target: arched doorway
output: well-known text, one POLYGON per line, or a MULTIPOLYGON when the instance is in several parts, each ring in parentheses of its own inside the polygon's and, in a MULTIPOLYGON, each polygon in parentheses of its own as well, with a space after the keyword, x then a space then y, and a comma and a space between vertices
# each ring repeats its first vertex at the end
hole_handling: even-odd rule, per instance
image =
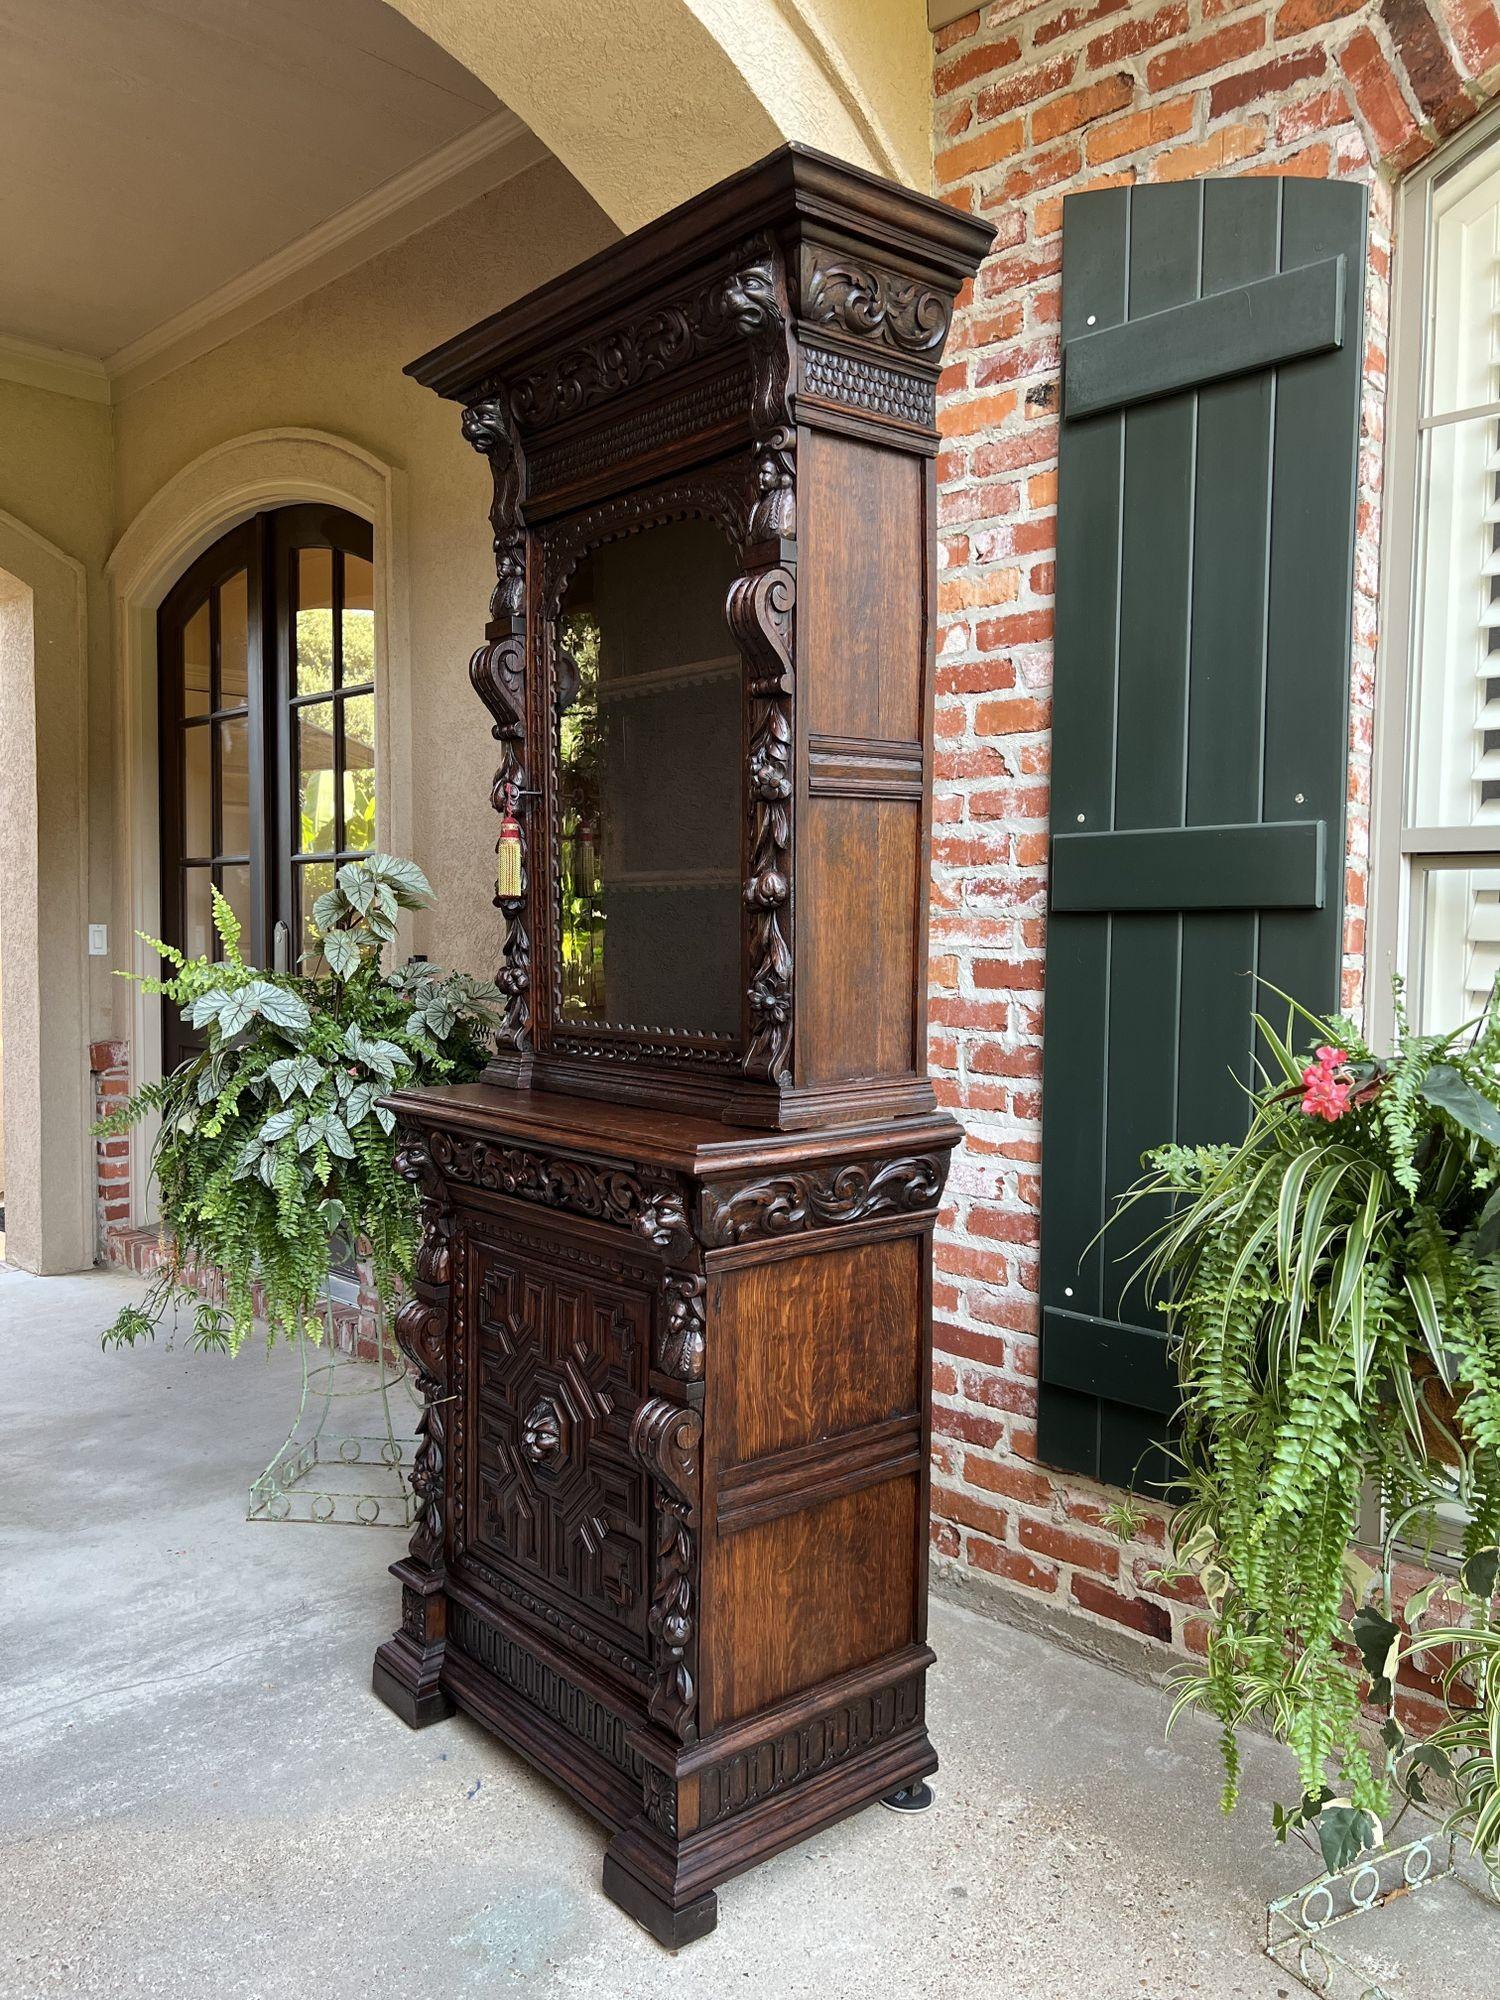
MULTIPOLYGON (((212 922, 212 889, 224 895, 243 927, 245 954, 255 963, 293 970, 304 948, 312 908, 342 862, 376 845, 375 576, 371 523, 335 507, 308 503, 259 513, 221 537, 197 558, 162 600, 157 621, 161 936, 191 956, 220 953, 212 922)), ((164 1064, 178 1062, 194 1040, 169 1003, 162 1020, 164 1064)))

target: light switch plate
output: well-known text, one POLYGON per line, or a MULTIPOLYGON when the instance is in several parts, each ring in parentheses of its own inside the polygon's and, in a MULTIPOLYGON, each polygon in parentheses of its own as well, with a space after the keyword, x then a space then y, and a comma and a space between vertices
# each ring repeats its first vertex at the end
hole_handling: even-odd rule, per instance
POLYGON ((108 925, 91 923, 88 927, 88 952, 90 956, 108 956, 108 925))

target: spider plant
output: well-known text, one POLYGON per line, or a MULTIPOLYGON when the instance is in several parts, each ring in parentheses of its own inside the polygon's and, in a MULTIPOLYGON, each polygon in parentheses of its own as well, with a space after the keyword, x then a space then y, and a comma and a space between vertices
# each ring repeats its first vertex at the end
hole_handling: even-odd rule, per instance
MULTIPOLYGON (((1176 1708, 1205 1707, 1221 1724, 1227 1811, 1239 1793, 1238 1728, 1257 1718, 1294 1752, 1299 1801, 1276 1812, 1277 1833, 1312 1825, 1332 1868, 1375 1841, 1394 1792, 1445 1762, 1443 1749, 1410 1745, 1392 1715, 1399 1664, 1414 1644, 1394 1617, 1390 1538, 1378 1569, 1350 1547, 1361 1496, 1371 1488, 1407 1540, 1432 1543, 1444 1505, 1462 1506, 1464 1573, 1452 1588, 1466 1618, 1488 1625, 1500 1512, 1500 1012, 1493 998, 1479 1021, 1450 1034, 1417 1036, 1401 1020, 1394 1054, 1377 1056, 1348 1019, 1321 1020, 1291 1005, 1284 1034, 1257 1016, 1268 1060, 1239 1144, 1159 1147, 1123 1206, 1144 1202, 1160 1217, 1147 1245, 1143 1280, 1166 1314, 1180 1387, 1172 1574, 1196 1577, 1212 1612, 1205 1664, 1180 1676, 1176 1708), (1371 1700, 1387 1719, 1378 1741, 1367 1717, 1371 1700), (1293 1053, 1302 1033, 1316 1053, 1293 1053)), ((1500 1674, 1492 1655, 1453 1684, 1474 1689, 1489 1749, 1477 1748, 1470 1713, 1449 1705, 1470 1837, 1487 1852, 1500 1836, 1493 1747, 1500 1674)))

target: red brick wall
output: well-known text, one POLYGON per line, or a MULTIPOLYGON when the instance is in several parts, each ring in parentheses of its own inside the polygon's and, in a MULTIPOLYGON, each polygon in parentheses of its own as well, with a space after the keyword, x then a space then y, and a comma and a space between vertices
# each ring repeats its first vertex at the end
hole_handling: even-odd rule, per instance
POLYGON ((1037 1263, 1052 613, 1054 572, 1062 196, 1072 190, 1220 173, 1359 177, 1373 185, 1365 399, 1356 576, 1345 973, 1345 1004, 1358 1005, 1362 974, 1393 180, 1471 118, 1500 82, 1500 19, 1488 0, 1052 0, 1039 5, 996 0, 935 36, 935 153, 939 193, 998 225, 995 248, 957 310, 940 400, 940 591, 930 1057, 941 1095, 967 1127, 938 1236, 934 1541, 939 1557, 983 1572, 1036 1603, 1190 1648, 1199 1635, 1194 1606, 1151 1587, 1162 1531, 1154 1522, 1139 1545, 1125 1550, 1099 1526, 1106 1491, 1036 1465, 1037 1263))
MULTIPOLYGON (((106 1261, 110 1230, 127 1225, 130 1218, 130 1138, 95 1139, 96 1185, 96 1261, 106 1261)), ((117 1110, 129 1094, 128 1043, 121 1041, 98 1041, 90 1044, 90 1068, 92 1073, 94 1118, 96 1123, 117 1110)))

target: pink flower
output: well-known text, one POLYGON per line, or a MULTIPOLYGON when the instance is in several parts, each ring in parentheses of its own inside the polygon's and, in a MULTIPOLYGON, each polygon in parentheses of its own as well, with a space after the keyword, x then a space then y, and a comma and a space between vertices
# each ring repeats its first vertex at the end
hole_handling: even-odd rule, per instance
POLYGON ((1304 1115, 1321 1118, 1327 1122, 1335 1122, 1343 1116, 1349 1107, 1352 1086, 1350 1080, 1339 1075, 1339 1066, 1348 1059, 1345 1050, 1322 1046, 1316 1050, 1314 1062, 1302 1071, 1303 1096, 1301 1106, 1304 1115))

